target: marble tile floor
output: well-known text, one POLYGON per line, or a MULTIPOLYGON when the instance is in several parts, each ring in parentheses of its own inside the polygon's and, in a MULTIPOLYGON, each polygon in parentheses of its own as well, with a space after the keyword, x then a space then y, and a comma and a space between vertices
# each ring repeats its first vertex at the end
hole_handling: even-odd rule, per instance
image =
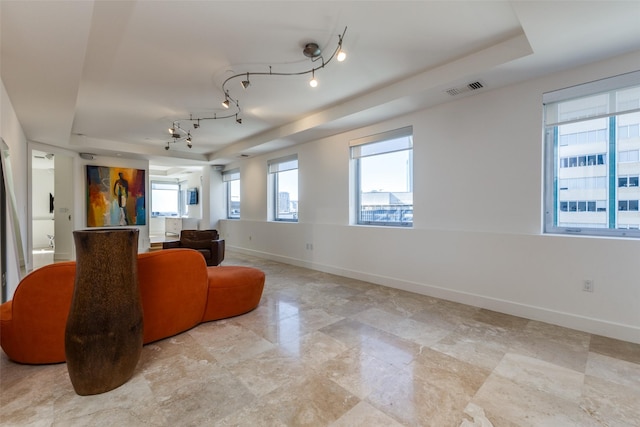
POLYGON ((640 426, 640 345, 620 341, 547 324, 244 255, 228 251, 224 265, 253 265, 265 271, 267 279, 262 302, 256 310, 235 318, 203 324, 183 334, 145 346, 135 374, 129 382, 105 394, 81 397, 73 391, 65 364, 34 366, 15 364, 0 353, 0 426, 436 426, 440 427, 539 426, 640 426))

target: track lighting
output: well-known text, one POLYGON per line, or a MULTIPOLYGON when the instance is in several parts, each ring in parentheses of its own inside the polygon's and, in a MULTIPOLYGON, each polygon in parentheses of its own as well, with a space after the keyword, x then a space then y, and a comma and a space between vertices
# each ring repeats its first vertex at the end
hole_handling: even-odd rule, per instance
POLYGON ((315 77, 315 71, 319 70, 327 65, 335 58, 339 62, 343 62, 347 55, 343 49, 344 36, 347 30, 345 26, 343 33, 338 35, 338 43, 332 54, 326 60, 323 55, 322 50, 318 44, 314 42, 306 43, 303 48, 303 55, 311 60, 312 65, 308 69, 296 72, 274 72, 271 65, 268 72, 245 72, 233 75, 225 80, 222 84, 222 91, 224 94, 224 101, 221 102, 225 110, 233 109, 223 114, 214 114, 208 117, 194 117, 191 113, 188 118, 174 120, 173 126, 169 131, 174 140, 167 143, 166 150, 170 150, 170 143, 174 143, 184 139, 187 143, 188 148, 192 148, 192 141, 190 133, 185 132, 181 126, 180 128, 180 123, 190 121, 193 125, 193 129, 198 129, 200 126, 200 120, 215 120, 220 119, 235 118, 237 124, 242 124, 243 119, 238 116, 241 111, 238 99, 231 96, 230 92, 226 85, 232 80, 241 78, 240 83, 243 89, 247 89, 251 85, 250 76, 299 76, 307 74, 312 74, 308 84, 314 88, 318 86, 318 81, 315 77))

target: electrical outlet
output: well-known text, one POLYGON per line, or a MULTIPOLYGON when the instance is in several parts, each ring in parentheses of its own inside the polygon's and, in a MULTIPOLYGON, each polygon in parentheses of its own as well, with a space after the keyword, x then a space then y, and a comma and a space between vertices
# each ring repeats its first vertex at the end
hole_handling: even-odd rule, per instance
POLYGON ((586 279, 584 280, 583 281, 583 291, 586 292, 594 292, 594 281, 590 279, 586 279))

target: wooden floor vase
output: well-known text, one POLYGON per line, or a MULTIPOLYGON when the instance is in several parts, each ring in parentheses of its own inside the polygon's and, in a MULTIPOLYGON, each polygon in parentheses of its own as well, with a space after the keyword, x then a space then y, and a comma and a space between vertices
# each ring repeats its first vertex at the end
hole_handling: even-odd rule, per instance
POLYGON ((143 341, 143 321, 141 300, 137 277, 138 229, 98 229, 92 230, 73 231, 76 248, 76 267, 75 286, 65 333, 65 353, 70 379, 77 395, 92 395, 106 392, 116 388, 128 381, 132 376, 141 354, 143 341))

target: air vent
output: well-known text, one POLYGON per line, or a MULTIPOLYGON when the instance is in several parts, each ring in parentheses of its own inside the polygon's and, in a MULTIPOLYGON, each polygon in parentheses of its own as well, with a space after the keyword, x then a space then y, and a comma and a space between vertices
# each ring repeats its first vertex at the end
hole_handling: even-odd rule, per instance
POLYGON ((239 157, 242 158, 246 158, 250 156, 247 154, 240 154, 239 157))
POLYGON ((477 81, 476 82, 470 83, 464 86, 453 88, 446 90, 447 93, 452 96, 456 96, 467 92, 477 90, 483 88, 484 86, 481 82, 477 81))

